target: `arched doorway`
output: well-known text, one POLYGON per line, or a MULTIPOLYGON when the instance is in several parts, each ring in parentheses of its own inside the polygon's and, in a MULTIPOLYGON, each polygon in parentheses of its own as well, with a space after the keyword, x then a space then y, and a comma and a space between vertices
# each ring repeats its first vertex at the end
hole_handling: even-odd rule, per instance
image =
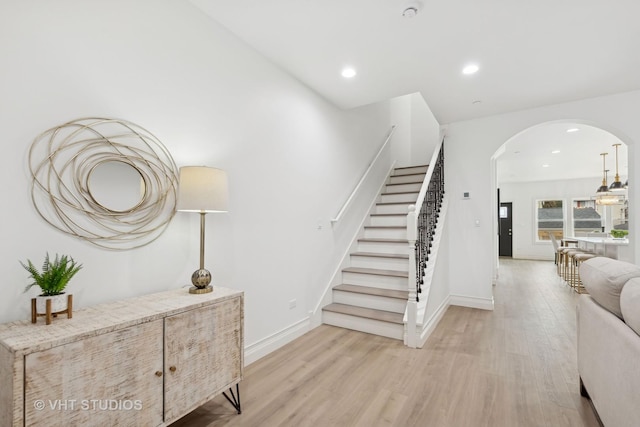
POLYGON ((506 203, 510 203, 508 208, 509 220, 513 222, 510 232, 513 257, 525 259, 554 259, 549 233, 553 233, 557 237, 590 231, 598 231, 602 228, 627 228, 630 215, 625 191, 623 196, 624 202, 615 208, 597 205, 594 197, 603 177, 603 153, 608 153, 605 158, 608 185, 612 184, 616 174, 616 148, 617 144, 618 175, 624 184, 628 178, 627 146, 618 136, 593 124, 576 121, 554 121, 539 124, 525 129, 507 140, 493 155, 494 181, 498 206, 494 214, 498 232, 495 239, 497 269, 498 254, 505 252, 499 247, 510 239, 504 239, 505 228, 500 226, 507 214, 506 203))

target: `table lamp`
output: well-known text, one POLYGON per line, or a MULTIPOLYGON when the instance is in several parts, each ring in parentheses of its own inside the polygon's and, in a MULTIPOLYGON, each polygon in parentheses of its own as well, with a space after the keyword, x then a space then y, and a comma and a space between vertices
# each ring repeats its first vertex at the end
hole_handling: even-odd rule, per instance
POLYGON ((179 179, 179 186, 177 206, 177 211, 190 212, 196 212, 200 214, 200 268, 193 273, 191 279, 193 286, 189 289, 190 293, 198 294, 212 292, 211 279, 211 274, 204 266, 205 230, 205 213, 227 212, 228 200, 228 188, 226 171, 204 166, 187 166, 180 168, 179 179))

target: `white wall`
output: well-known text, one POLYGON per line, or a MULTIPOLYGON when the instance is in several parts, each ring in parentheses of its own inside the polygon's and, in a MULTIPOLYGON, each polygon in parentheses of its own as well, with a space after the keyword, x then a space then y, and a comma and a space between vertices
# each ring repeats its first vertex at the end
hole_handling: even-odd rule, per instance
POLYGON ((394 135, 393 155, 399 167, 422 165, 428 164, 436 147, 441 142, 440 126, 420 92, 394 98, 391 100, 392 112, 392 122, 398 126, 394 135))
POLYGON ((391 119, 393 124, 397 125, 393 138, 394 143, 392 147, 392 156, 396 161, 398 167, 407 166, 411 165, 411 112, 411 95, 406 95, 391 99, 392 117, 391 119))
POLYGON ((450 293, 449 269, 451 265, 448 255, 450 240, 449 223, 447 218, 442 219, 446 221, 443 227, 439 245, 439 251, 429 292, 425 314, 425 318, 428 320, 437 315, 442 306, 448 304, 450 293))
POLYGON ((423 97, 420 93, 410 94, 411 106, 411 165, 415 165, 420 164, 425 165, 430 162, 433 152, 440 142, 440 126, 423 97))
MULTIPOLYGON (((640 162, 640 158, 637 154, 637 143, 640 139, 640 122, 637 118, 637 113, 640 109, 640 91, 632 92, 498 115, 485 118, 453 123, 447 126, 447 136, 445 141, 446 169, 446 189, 451 197, 449 216, 451 241, 450 254, 452 260, 451 277, 451 293, 483 299, 491 297, 493 276, 497 257, 497 233, 495 221, 496 201, 495 161, 491 159, 497 149, 513 136, 532 126, 551 121, 569 121, 588 124, 607 130, 629 146, 629 185, 630 235, 634 236, 637 229, 635 204, 640 198, 640 186, 633 185, 640 162), (466 201, 462 198, 463 191, 469 191, 472 197, 466 201)), ((640 251, 640 239, 631 238, 631 249, 637 264, 640 251)))
POLYGON ((203 164, 226 169, 229 175, 230 213, 207 216, 206 266, 213 272, 214 283, 246 291, 246 345, 250 345, 306 318, 330 277, 330 265, 353 230, 332 230, 329 224, 384 140, 390 126, 391 106, 386 102, 349 111, 339 110, 288 76, 186 2, 175 0, 153 0, 94 2, 63 0, 6 0, 0 3, 0 94, 0 124, 3 152, 0 162, 4 187, 2 194, 0 262, 4 285, 0 308, 0 321, 29 318, 29 300, 36 292, 22 293, 28 275, 17 262, 29 258, 39 263, 45 252, 71 254, 85 266, 69 286, 79 307, 187 285, 192 271, 198 267, 198 216, 179 212, 160 239, 141 249, 119 252, 98 249, 53 229, 38 216, 31 204, 27 160, 28 147, 38 133, 70 120, 91 115, 127 119, 151 131, 167 146, 178 166, 203 164), (289 301, 296 299, 297 306, 289 310, 289 301))
POLYGON ((596 189, 601 183, 601 179, 596 178, 592 179, 579 179, 548 181, 504 183, 500 184, 500 194, 501 202, 512 202, 513 238, 513 258, 528 259, 554 260, 554 250, 551 241, 536 242, 536 200, 562 200, 565 208, 566 222, 565 232, 569 231, 568 224, 573 220, 572 209, 573 199, 589 200, 594 194, 596 189))

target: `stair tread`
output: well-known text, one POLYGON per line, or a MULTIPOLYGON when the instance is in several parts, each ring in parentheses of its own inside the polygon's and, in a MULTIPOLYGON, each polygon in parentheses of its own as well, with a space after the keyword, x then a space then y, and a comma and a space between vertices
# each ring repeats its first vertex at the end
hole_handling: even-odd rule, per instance
POLYGON ((403 325, 403 314, 380 310, 360 307, 336 303, 332 303, 324 307, 322 311, 327 311, 360 317, 403 325))
POLYGON ((406 205, 408 206, 412 204, 415 204, 415 200, 414 202, 379 202, 375 204, 378 205, 406 205))
MULTIPOLYGON (((395 186, 402 185, 411 185, 418 184, 422 185, 422 181, 413 181, 409 182, 404 182, 390 183, 386 184, 386 189, 389 190, 393 190, 394 185, 395 186)), ((396 193, 391 193, 394 194, 396 193)))
POLYGON ((386 216, 384 217, 392 216, 405 217, 408 215, 404 213, 374 213, 369 216, 386 216))
POLYGON ((403 175, 389 176, 390 180, 384 185, 389 186, 397 185, 418 184, 422 184, 424 181, 426 175, 424 174, 407 175, 403 175), (401 180, 395 180, 392 178, 401 178, 401 180), (393 182, 398 181, 400 182, 393 182))
POLYGON ((381 238, 362 238, 357 240, 359 241, 357 242, 369 242, 390 243, 403 243, 408 244, 408 240, 406 239, 401 239, 381 238))
POLYGON ((396 270, 390 270, 370 268, 358 267, 348 267, 342 270, 344 272, 356 273, 376 275, 398 277, 408 277, 408 272, 396 270))
POLYGON ((392 254, 376 252, 354 252, 349 255, 353 256, 374 257, 385 258, 404 259, 408 259, 410 255, 406 254, 392 254))
POLYGON ((364 226, 365 229, 405 229, 408 227, 404 226, 371 226, 367 225, 369 226, 364 226))
POLYGON ((391 177, 403 177, 416 175, 426 175, 426 171, 424 172, 419 172, 401 173, 396 173, 396 171, 395 170, 391 177))
POLYGON ((415 165, 411 166, 399 167, 394 168, 394 170, 410 169, 412 168, 423 167, 427 167, 427 169, 429 165, 427 164, 423 164, 425 165, 415 165))
POLYGON ((372 287, 358 285, 344 284, 333 287, 334 291, 335 290, 370 295, 407 300, 409 292, 405 291, 372 287))
POLYGON ((386 196, 393 195, 412 194, 418 195, 419 193, 419 191, 403 191, 399 192, 384 192, 380 194, 383 196, 388 195, 386 196))

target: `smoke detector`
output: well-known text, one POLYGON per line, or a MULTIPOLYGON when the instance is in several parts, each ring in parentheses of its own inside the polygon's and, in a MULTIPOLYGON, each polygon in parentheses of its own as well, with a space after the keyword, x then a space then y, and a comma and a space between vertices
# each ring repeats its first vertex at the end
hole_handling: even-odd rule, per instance
POLYGON ((415 17, 418 13, 421 7, 421 4, 417 2, 410 2, 406 4, 404 9, 402 13, 402 16, 406 18, 411 18, 415 17))

